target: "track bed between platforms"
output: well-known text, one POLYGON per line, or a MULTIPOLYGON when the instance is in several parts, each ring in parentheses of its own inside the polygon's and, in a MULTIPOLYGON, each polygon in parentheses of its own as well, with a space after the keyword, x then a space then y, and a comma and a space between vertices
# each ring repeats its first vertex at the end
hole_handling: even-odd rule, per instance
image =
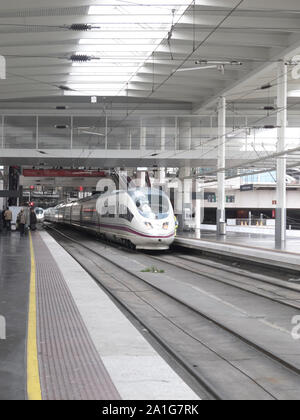
POLYGON ((153 255, 137 253, 100 243, 92 238, 64 228, 60 228, 61 233, 53 232, 55 238, 91 275, 156 337, 172 351, 177 360, 185 363, 199 388, 205 388, 209 397, 224 399, 298 399, 300 394, 300 361, 299 342, 294 341, 291 335, 292 326, 291 322, 300 299, 298 290, 286 290, 280 285, 263 283, 263 290, 259 280, 251 279, 238 273, 242 287, 237 287, 238 281, 237 276, 232 283, 222 281, 222 274, 213 266, 213 273, 197 272, 199 266, 194 262, 193 272, 184 267, 184 263, 180 268, 165 260, 167 254, 153 255), (143 273, 144 269, 155 266, 165 272, 162 273, 143 273), (277 289, 281 291, 280 297, 276 295, 277 289))

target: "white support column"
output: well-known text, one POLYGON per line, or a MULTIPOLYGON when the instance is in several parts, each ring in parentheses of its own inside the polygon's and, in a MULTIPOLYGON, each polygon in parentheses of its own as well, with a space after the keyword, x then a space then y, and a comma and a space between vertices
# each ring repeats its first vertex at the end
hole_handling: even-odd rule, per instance
POLYGON ((39 116, 36 116, 36 150, 38 150, 39 146, 39 116))
POLYGON ((105 150, 109 149, 108 148, 108 118, 106 115, 105 120, 105 150))
POLYGON ((70 147, 72 151, 73 148, 73 144, 74 128, 74 118, 75 117, 71 116, 71 125, 70 140, 70 147))
MULTIPOLYGON (((286 154, 277 158, 277 199, 276 222, 276 227, 275 238, 276 246, 281 248, 284 244, 286 240, 286 166, 286 154)), ((286 138, 287 116, 287 67, 283 61, 278 64, 278 77, 277 100, 278 115, 277 119, 278 131, 277 153, 283 153, 286 149, 286 138)))
POLYGON ((161 151, 164 152, 166 148, 166 127, 164 126, 162 127, 161 128, 161 151))
POLYGON ((225 97, 221 97, 219 101, 218 108, 218 170, 222 169, 218 173, 218 196, 217 219, 217 234, 224 234, 221 229, 221 224, 225 222, 226 218, 225 211, 225 168, 226 162, 225 158, 226 148, 226 101, 225 97))
POLYGON ((5 118, 3 114, 2 117, 2 138, 1 142, 2 146, 2 149, 4 149, 5 133, 5 118))
POLYGON ((143 126, 143 121, 141 118, 140 123, 140 150, 146 150, 146 144, 147 128, 143 126))
POLYGON ((6 58, 4 56, 0 55, 0 78, 1 80, 5 80, 6 78, 6 58))
POLYGON ((176 152, 178 148, 179 150, 179 146, 178 142, 179 144, 178 137, 179 137, 178 134, 179 134, 178 129, 178 117, 175 117, 175 135, 174 144, 175 142, 174 147, 176 152))
MULTIPOLYGON (((159 184, 163 187, 165 183, 166 173, 165 167, 159 167, 157 175, 159 184)), ((163 126, 161 128, 161 152, 164 152, 166 148, 166 128, 167 127, 163 126)))
POLYGON ((144 171, 142 171, 140 172, 139 173, 140 187, 142 188, 146 187, 146 172, 144 171))
POLYGON ((181 214, 178 215, 179 230, 183 230, 187 220, 189 214, 192 215, 192 186, 191 171, 191 167, 180 167, 179 177, 181 184, 181 205, 182 209, 181 214))
POLYGON ((195 208, 195 226, 196 238, 200 239, 201 235, 201 227, 203 210, 202 203, 203 205, 202 196, 202 187, 199 180, 197 178, 195 181, 195 191, 196 195, 195 208))

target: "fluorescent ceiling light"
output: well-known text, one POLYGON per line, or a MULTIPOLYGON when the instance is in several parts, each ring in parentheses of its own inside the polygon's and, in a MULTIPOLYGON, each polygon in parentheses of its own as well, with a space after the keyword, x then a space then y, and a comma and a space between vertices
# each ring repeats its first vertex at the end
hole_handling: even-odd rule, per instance
POLYGON ((69 79, 68 85, 70 86, 70 83, 74 82, 76 83, 80 83, 80 82, 84 83, 88 82, 90 86, 90 84, 95 82, 95 83, 99 84, 100 83, 104 83, 108 82, 121 84, 119 83, 125 83, 128 79, 128 77, 123 75, 124 76, 116 75, 105 75, 107 76, 101 75, 90 75, 86 76, 82 75, 80 76, 76 75, 69 79))
POLYGON ((146 39, 140 38, 130 40, 126 39, 126 40, 120 38, 110 39, 81 39, 79 43, 79 45, 89 45, 94 46, 95 49, 95 45, 99 46, 101 49, 107 46, 111 47, 118 46, 120 49, 120 45, 132 45, 134 46, 139 45, 146 46, 153 45, 153 42, 155 42, 155 38, 151 37, 153 38, 146 39))
POLYGON ((72 73, 68 82, 68 86, 75 90, 74 94, 86 94, 87 88, 92 95, 107 94, 101 89, 108 89, 116 95, 127 95, 126 85, 148 59, 150 60, 153 52, 167 36, 173 25, 178 22, 191 3, 191 0, 127 0, 110 0, 110 2, 98 2, 89 8, 88 15, 88 23, 101 27, 100 31, 84 33, 77 49, 76 53, 92 55, 101 58, 100 62, 82 63, 73 63, 72 68, 72 73), (81 85, 78 72, 86 76, 88 83, 83 80, 81 85), (104 78, 98 73, 98 68, 100 73, 106 73, 104 78), (116 74, 120 74, 118 81, 116 79, 116 74), (92 70, 87 73, 86 69, 92 70))
POLYGON ((66 96, 99 96, 97 97, 104 96, 116 96, 117 94, 121 95, 125 95, 126 93, 121 91, 120 89, 94 89, 91 91, 86 90, 78 91, 66 91, 63 93, 65 97, 66 96))
POLYGON ((79 54, 88 53, 89 55, 98 56, 104 53, 118 52, 117 53, 118 56, 121 53, 128 52, 132 52, 143 53, 147 52, 147 55, 153 51, 153 43, 146 44, 142 45, 135 44, 133 43, 129 44, 125 43, 109 45, 86 45, 78 47, 77 55, 79 54), (94 48, 97 47, 97 50, 94 48))
POLYGON ((122 77, 126 76, 129 77, 132 73, 133 69, 132 71, 125 69, 116 69, 112 67, 106 67, 108 68, 98 69, 99 70, 91 69, 81 69, 70 73, 70 76, 85 76, 89 77, 98 76, 107 76, 112 75, 113 77, 118 76, 122 77))
POLYGON ((125 31, 123 27, 122 33, 121 31, 111 30, 106 29, 98 32, 94 32, 82 34, 83 38, 82 37, 81 41, 91 41, 97 40, 99 44, 104 43, 111 42, 111 40, 117 40, 126 39, 137 40, 141 41, 151 39, 163 39, 165 35, 165 31, 159 31, 154 29, 146 30, 141 28, 134 31, 126 30, 125 31))

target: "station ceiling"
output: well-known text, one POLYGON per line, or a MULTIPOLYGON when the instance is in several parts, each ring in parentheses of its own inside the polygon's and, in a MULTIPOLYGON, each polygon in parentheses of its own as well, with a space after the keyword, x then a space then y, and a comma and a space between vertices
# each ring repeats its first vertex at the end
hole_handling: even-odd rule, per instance
MULTIPOLYGON (((265 115, 264 106, 275 104, 277 85, 277 62, 283 59, 289 63, 289 103, 294 113, 290 119, 296 127, 300 110, 300 82, 292 76, 296 56, 300 54, 300 4, 299 0, 231 0, 65 0, 0 0, 0 54, 7 59, 7 80, 0 80, 0 115, 27 116, 25 115, 73 116, 87 118, 80 121, 80 126, 91 127, 90 118, 115 113, 130 118, 134 115, 181 115, 214 113, 218 96, 225 95, 229 103, 228 110, 233 115, 265 115), (97 104, 91 103, 91 96, 97 96, 97 104), (270 82, 270 89, 260 89, 270 82), (62 112, 56 107, 67 106, 62 112)), ((212 157, 191 152, 170 155, 154 146, 150 150, 151 162, 168 165, 199 164, 213 167, 217 155, 214 147, 212 157)), ((103 161, 103 165, 123 163, 139 164, 142 156, 130 153, 126 161, 123 151, 106 156, 104 152, 95 153, 88 149, 74 152, 73 160, 103 161)), ((16 143, 21 139, 20 126, 10 116, 8 121, 3 119, 16 143)), ((34 154, 27 152, 16 158, 29 164, 47 158, 47 153, 40 157, 38 149, 34 154)), ((6 164, 16 157, 13 150, 1 154, 1 163, 6 164)), ((62 153, 49 153, 49 159, 71 159, 62 153)), ((35 141, 34 128, 27 128, 26 134, 35 141)), ((258 156, 268 155, 263 149, 258 156)), ((254 150, 254 157, 248 156, 248 160, 258 157, 254 150)), ((259 169, 264 163, 254 164, 259 169)), ((49 139, 54 138, 51 131, 49 139)))
MULTIPOLYGON (((0 100, 40 98, 68 96, 75 97, 107 97, 116 96, 192 103, 194 112, 212 103, 213 99, 224 93, 236 100, 240 97, 232 94, 242 87, 245 91, 257 88, 261 83, 273 77, 277 59, 296 53, 300 43, 300 4, 298 0, 266 0, 262 2, 258 0, 176 0, 67 0, 63 2, 56 0, 2 0, 0 4, 0 53, 6 57, 8 62, 8 80, 0 82, 0 100), (212 62, 231 63, 219 68, 206 68, 188 71, 181 70, 203 66, 204 61, 212 62), (82 63, 72 62, 71 57, 78 54, 93 57, 90 61, 82 63), (85 30, 80 30, 79 24, 86 25, 85 30)), ((270 92, 254 92, 243 99, 263 99, 270 96, 270 92)))

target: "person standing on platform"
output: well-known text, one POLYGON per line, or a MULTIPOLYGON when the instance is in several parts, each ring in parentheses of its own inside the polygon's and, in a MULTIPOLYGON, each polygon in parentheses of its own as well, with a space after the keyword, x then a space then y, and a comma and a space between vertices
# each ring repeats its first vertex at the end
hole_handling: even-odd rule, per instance
POLYGON ((11 231, 12 214, 11 210, 8 207, 7 206, 7 208, 4 213, 5 226, 8 231, 11 231))
POLYGON ((30 229, 31 231, 35 231, 36 230, 37 218, 36 214, 33 208, 31 208, 30 213, 30 229))
POLYGON ((4 227, 4 211, 0 211, 0 231, 1 233, 4 227))
POLYGON ((26 217, 24 210, 25 209, 22 209, 19 214, 18 217, 18 222, 19 226, 20 234, 22 237, 25 233, 26 217))

